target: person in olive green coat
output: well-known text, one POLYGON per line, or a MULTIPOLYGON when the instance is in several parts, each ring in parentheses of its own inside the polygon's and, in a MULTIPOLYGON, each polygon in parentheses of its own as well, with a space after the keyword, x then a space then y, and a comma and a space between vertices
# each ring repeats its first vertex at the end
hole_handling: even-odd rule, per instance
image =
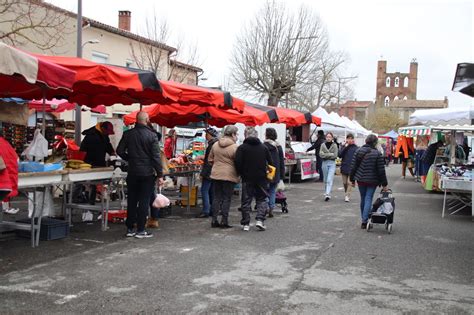
POLYGON ((334 141, 334 137, 332 133, 326 133, 326 142, 321 145, 319 156, 323 159, 322 165, 323 175, 325 186, 325 201, 329 201, 331 198, 331 192, 333 184, 333 181, 336 169, 336 165, 335 161, 338 156, 338 146, 334 141))

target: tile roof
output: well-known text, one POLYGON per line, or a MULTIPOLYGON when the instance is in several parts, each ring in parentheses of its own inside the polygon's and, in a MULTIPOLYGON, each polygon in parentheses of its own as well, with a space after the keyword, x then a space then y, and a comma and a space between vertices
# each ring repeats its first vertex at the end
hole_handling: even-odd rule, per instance
POLYGON ((349 107, 354 107, 365 108, 370 106, 374 104, 373 103, 372 101, 346 101, 346 103, 340 105, 340 107, 346 108, 349 107))
POLYGON ((390 103, 390 107, 399 108, 428 108, 426 109, 433 108, 447 108, 448 106, 448 101, 446 100, 395 100, 391 102, 390 103))
POLYGON ((174 60, 169 60, 170 64, 173 64, 180 68, 182 68, 195 71, 198 72, 203 72, 203 69, 196 66, 191 65, 174 60))

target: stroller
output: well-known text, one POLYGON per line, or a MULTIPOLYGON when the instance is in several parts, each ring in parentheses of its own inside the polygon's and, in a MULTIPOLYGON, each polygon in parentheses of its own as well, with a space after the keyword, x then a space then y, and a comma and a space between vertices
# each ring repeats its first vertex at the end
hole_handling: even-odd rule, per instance
POLYGON ((386 191, 381 191, 378 198, 374 203, 372 208, 372 212, 369 216, 369 219, 367 225, 367 233, 373 228, 373 224, 384 224, 386 229, 390 235, 392 231, 392 226, 394 217, 395 207, 395 199, 391 190, 390 189, 386 191))
POLYGON ((276 198, 275 202, 276 204, 280 204, 282 208, 282 213, 288 213, 288 208, 287 199, 285 194, 284 191, 283 191, 280 190, 276 192, 276 198))

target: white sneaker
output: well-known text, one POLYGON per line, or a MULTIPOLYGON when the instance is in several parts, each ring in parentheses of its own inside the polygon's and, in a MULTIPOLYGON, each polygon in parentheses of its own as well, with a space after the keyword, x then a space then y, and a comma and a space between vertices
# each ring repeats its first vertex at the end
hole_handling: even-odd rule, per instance
POLYGON ((250 231, 250 226, 248 225, 244 225, 242 229, 244 230, 242 231, 250 231))
POLYGON ((266 227, 262 221, 257 221, 256 223, 256 227, 261 231, 265 231, 266 229, 266 227))
POLYGON ((348 196, 345 196, 345 197, 344 201, 347 202, 351 201, 350 200, 348 196))

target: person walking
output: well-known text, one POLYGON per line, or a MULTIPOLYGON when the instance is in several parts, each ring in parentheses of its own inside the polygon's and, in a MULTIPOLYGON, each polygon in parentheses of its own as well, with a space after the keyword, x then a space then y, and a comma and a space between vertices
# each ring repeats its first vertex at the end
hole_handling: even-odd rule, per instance
POLYGON ((203 204, 202 211, 198 218, 205 218, 209 217, 211 212, 212 198, 213 197, 212 190, 212 181, 211 176, 212 166, 209 162, 209 155, 211 150, 213 146, 218 140, 218 133, 213 127, 209 127, 205 129, 205 135, 207 142, 207 146, 204 157, 202 169, 200 174, 201 178, 201 192, 203 204))
POLYGON ((360 207, 361 217, 361 228, 366 229, 368 220, 372 207, 372 202, 375 191, 378 186, 382 186, 384 191, 387 190, 387 186, 388 184, 385 170, 385 166, 383 156, 376 148, 378 140, 377 136, 370 134, 365 141, 365 145, 356 151, 352 160, 351 166, 350 179, 354 187, 356 180, 359 188, 361 199, 360 207))
POLYGON ((426 177, 431 166, 435 161, 437 152, 439 148, 440 148, 444 145, 442 140, 438 140, 437 142, 430 144, 426 150, 425 151, 421 158, 421 170, 420 174, 421 176, 421 180, 424 185, 426 178, 426 177))
POLYGON ((350 179, 351 165, 353 157, 358 148, 359 147, 355 144, 354 135, 350 133, 346 137, 346 142, 341 148, 339 152, 339 156, 341 159, 341 170, 342 180, 344 188, 345 193, 345 197, 344 201, 349 203, 352 189, 352 184, 351 186, 350 179))
POLYGON ((145 230, 145 224, 150 203, 150 197, 153 192, 155 177, 159 186, 163 183, 163 175, 157 134, 148 126, 149 122, 149 115, 145 112, 139 112, 137 115, 137 121, 134 128, 124 132, 123 136, 117 148, 117 152, 120 157, 128 162, 128 174, 126 179, 128 192, 127 207, 127 217, 126 222, 127 230, 126 237, 147 238, 152 237, 152 233, 145 230), (133 226, 136 224, 136 232, 133 226))
POLYGON ((316 160, 316 169, 319 175, 319 177, 318 181, 323 182, 324 178, 322 177, 324 176, 322 166, 323 159, 320 156, 320 151, 321 145, 325 142, 325 138, 324 131, 322 130, 318 130, 316 142, 305 151, 307 152, 313 150, 315 150, 316 160))
MULTIPOLYGON (((150 200, 149 215, 146 222, 145 228, 157 229, 159 226, 160 209, 153 206, 154 201, 159 191, 159 187, 157 187, 156 182, 156 176, 154 179, 155 184, 153 186, 152 192, 150 196, 150 200)), ((153 127, 151 123, 149 123, 148 126, 157 136, 158 141, 158 145, 162 138, 162 134, 155 129, 153 127)), ((158 149, 160 150, 159 146, 158 149)))
POLYGON ((265 139, 264 144, 269 151, 276 169, 274 178, 269 182, 268 197, 268 207, 269 205, 268 214, 269 217, 273 217, 273 211, 275 207, 276 193, 277 186, 280 181, 284 179, 285 173, 285 167, 283 150, 281 146, 276 140, 277 138, 277 131, 273 128, 267 128, 265 131, 265 139))
POLYGON ((175 154, 176 146, 176 141, 177 137, 176 130, 174 129, 170 129, 167 136, 166 137, 164 145, 164 151, 165 155, 168 160, 173 158, 175 154))
POLYGON ((267 198, 268 182, 267 177, 268 165, 274 165, 269 151, 265 145, 259 139, 257 129, 248 126, 245 130, 245 139, 242 145, 237 150, 235 159, 235 163, 238 174, 242 177, 242 189, 241 206, 242 218, 241 223, 244 231, 250 231, 250 220, 251 204, 254 198, 256 201, 256 208, 257 212, 256 219, 256 227, 263 232, 266 228, 264 223, 268 206, 267 198))
POLYGON ((210 178, 213 182, 212 220, 211 225, 212 228, 232 228, 228 219, 234 186, 239 182, 239 177, 235 165, 235 158, 238 145, 236 145, 238 128, 232 125, 230 125, 225 127, 223 137, 216 142, 212 147, 209 154, 208 161, 212 166, 210 178), (221 221, 219 224, 218 217, 221 214, 221 221))
POLYGON ((324 179, 325 187, 325 191, 324 198, 325 196, 325 201, 329 201, 331 198, 331 194, 334 177, 336 169, 336 165, 335 161, 338 156, 338 148, 335 142, 333 141, 334 137, 332 133, 326 133, 326 142, 321 146, 319 155, 323 161, 322 164, 322 171, 324 179))

